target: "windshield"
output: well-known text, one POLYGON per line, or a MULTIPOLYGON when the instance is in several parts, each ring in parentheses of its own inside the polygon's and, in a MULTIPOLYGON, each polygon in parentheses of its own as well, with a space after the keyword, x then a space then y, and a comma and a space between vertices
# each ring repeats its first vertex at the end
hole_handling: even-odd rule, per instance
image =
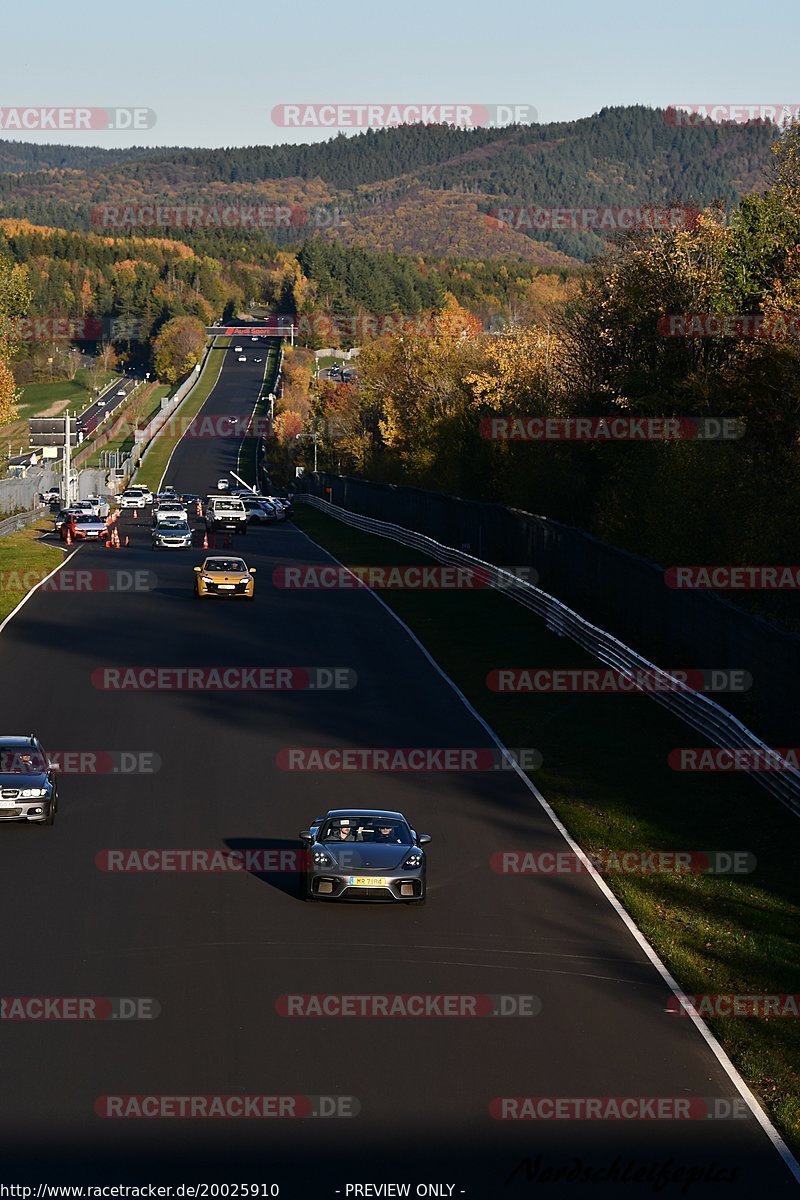
POLYGON ((34 747, 27 745, 0 743, 0 773, 7 774, 23 774, 42 773, 47 769, 42 753, 34 747))
POLYGON ((411 832, 405 822, 394 819, 384 819, 377 817, 354 816, 329 819, 323 826, 318 838, 319 842, 375 842, 399 845, 412 845, 411 832))
POLYGON ((173 519, 160 522, 157 527, 157 531, 167 530, 169 531, 190 532, 188 523, 180 519, 173 519))
POLYGON ((246 572, 247 568, 243 560, 235 558, 219 558, 217 559, 207 559, 205 565, 205 570, 212 572, 246 572))
POLYGON ((99 523, 97 518, 89 514, 79 513, 75 514, 73 519, 76 524, 99 523))

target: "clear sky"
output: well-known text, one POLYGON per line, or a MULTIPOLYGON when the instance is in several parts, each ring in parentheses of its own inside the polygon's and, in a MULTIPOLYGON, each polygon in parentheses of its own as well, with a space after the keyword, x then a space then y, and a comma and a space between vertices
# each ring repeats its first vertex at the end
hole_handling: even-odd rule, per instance
POLYGON ((145 133, 0 133, 0 137, 113 146, 137 144, 222 146, 319 139, 331 133, 287 132, 272 124, 271 109, 279 103, 346 102, 510 103, 533 105, 542 122, 587 116, 605 106, 634 103, 664 106, 676 102, 800 103, 800 2, 796 0, 646 3, 641 0, 496 0, 491 4, 468 0, 394 0, 390 3, 312 0, 230 6, 205 0, 180 5, 169 0, 83 7, 41 0, 32 8, 19 3, 5 8, 0 108, 26 106, 135 106, 155 110, 157 125, 145 133))

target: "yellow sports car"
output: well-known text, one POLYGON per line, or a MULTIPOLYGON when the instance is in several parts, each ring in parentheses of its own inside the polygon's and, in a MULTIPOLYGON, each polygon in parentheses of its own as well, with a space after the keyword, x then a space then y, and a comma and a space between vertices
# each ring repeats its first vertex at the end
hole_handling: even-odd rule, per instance
POLYGON ((194 592, 196 599, 205 599, 211 596, 234 597, 243 597, 252 601, 254 597, 255 582, 253 577, 257 568, 248 568, 243 559, 235 557, 215 556, 205 558, 202 566, 194 566, 195 577, 194 592))

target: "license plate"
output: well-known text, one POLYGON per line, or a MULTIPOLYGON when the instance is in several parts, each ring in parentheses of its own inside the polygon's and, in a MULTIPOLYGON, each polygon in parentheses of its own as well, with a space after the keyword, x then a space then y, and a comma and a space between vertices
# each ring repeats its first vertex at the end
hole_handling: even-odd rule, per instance
POLYGON ((13 800, 0 800, 0 808, 4 809, 8 809, 12 808, 17 807, 19 801, 13 800))
POLYGON ((220 584, 219 586, 220 590, 234 590, 235 585, 227 584, 220 584))
POLYGON ((384 887, 388 885, 388 879, 381 877, 355 876, 349 877, 349 886, 354 887, 384 887))

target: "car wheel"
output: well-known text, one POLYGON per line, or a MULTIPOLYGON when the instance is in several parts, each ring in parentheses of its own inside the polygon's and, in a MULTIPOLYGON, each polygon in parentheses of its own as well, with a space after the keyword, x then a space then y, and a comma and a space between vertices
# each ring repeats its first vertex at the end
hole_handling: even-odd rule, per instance
POLYGON ((39 823, 46 826, 53 826, 55 823, 55 807, 51 802, 50 810, 48 815, 46 819, 42 822, 39 823))

